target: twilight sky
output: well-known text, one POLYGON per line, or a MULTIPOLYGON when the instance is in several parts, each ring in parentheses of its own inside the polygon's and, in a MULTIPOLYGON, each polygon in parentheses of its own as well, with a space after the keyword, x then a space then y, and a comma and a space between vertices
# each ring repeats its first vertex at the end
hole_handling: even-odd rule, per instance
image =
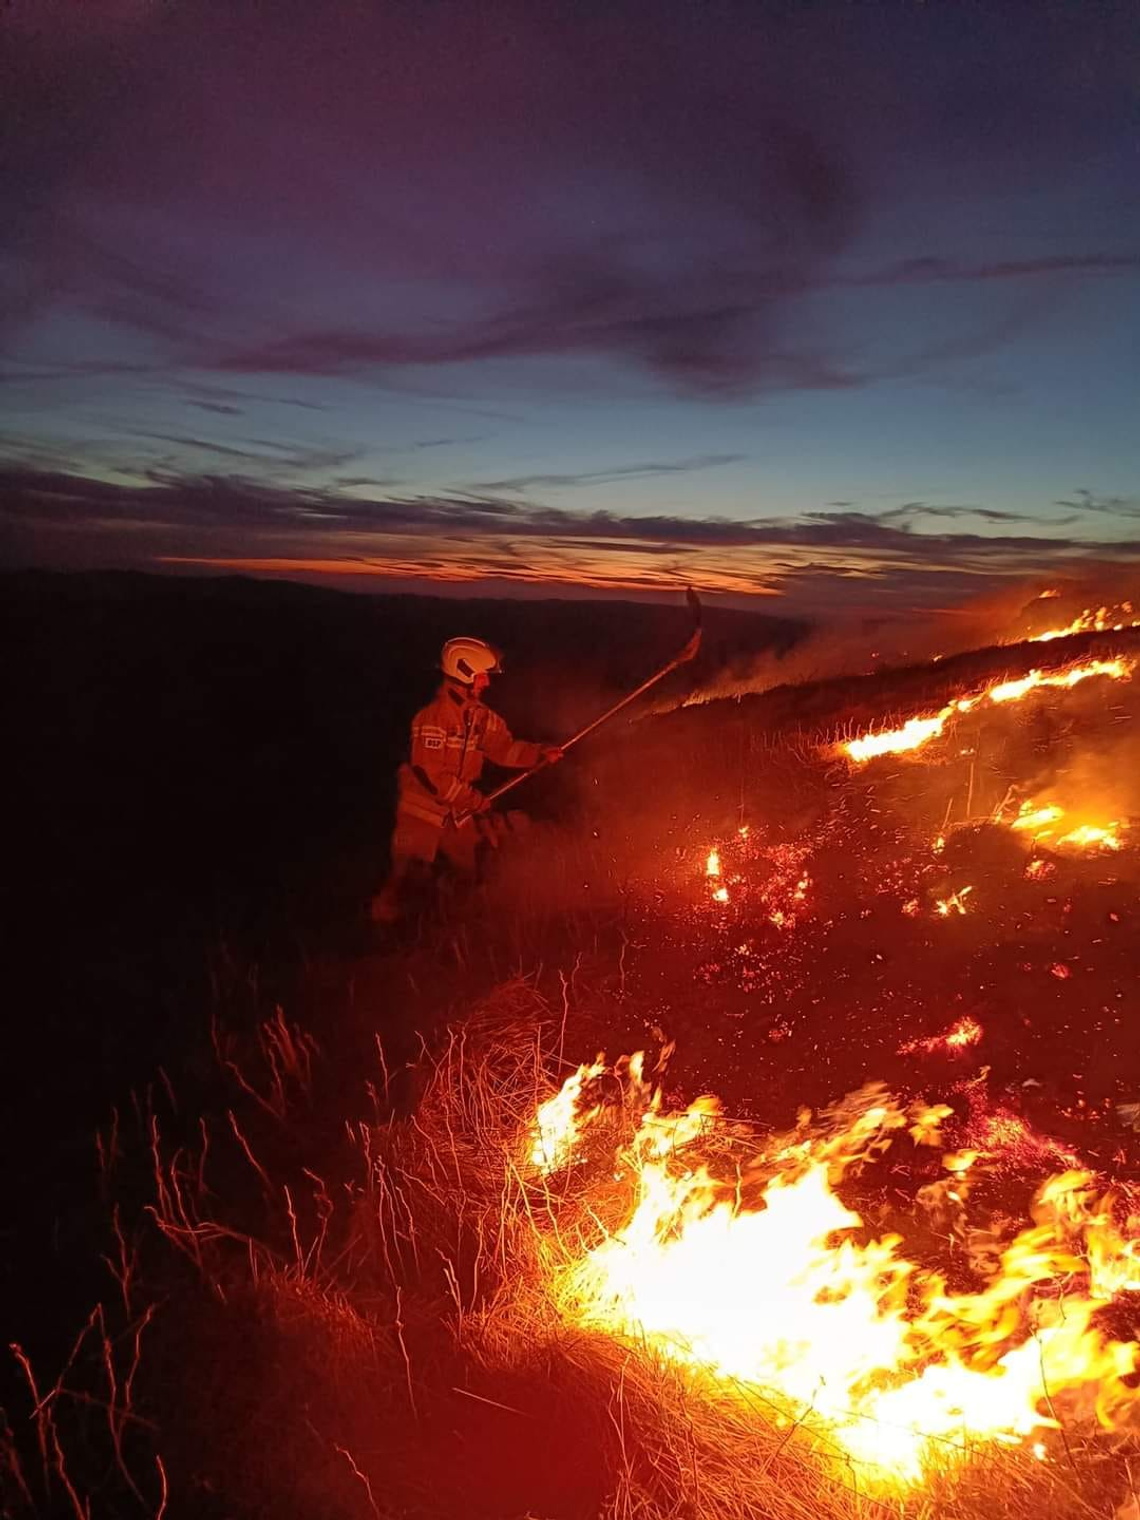
POLYGON ((5 565, 250 569, 375 589, 659 593, 685 582, 790 612, 947 606, 1011 578, 1033 581, 1106 560, 1140 564, 1140 8, 1115 3, 800 5, 720 0, 549 3, 137 0, 9 0, 0 19, 0 548, 5 565))

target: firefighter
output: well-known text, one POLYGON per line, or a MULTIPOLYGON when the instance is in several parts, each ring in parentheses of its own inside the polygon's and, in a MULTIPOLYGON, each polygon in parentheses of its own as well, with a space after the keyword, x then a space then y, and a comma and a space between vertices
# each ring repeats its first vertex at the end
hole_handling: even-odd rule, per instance
POLYGON ((433 700, 412 719, 409 759, 399 769, 397 806, 389 875, 379 894, 372 899, 371 916, 374 924, 396 923, 416 881, 425 882, 436 859, 442 857, 463 876, 475 877, 481 845, 494 841, 496 833, 486 809, 485 797, 475 786, 486 760, 506 769, 529 769, 558 762, 564 753, 558 746, 514 740, 502 718, 482 702, 483 694, 501 667, 498 651, 481 639, 460 636, 445 643, 440 660, 444 678, 433 700))

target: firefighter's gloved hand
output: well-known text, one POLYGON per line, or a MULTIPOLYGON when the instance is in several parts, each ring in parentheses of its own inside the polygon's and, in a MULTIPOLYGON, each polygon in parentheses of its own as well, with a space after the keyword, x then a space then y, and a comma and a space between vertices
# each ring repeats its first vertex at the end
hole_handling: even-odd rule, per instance
POLYGON ((540 765, 545 766, 556 764, 564 758, 565 751, 560 747, 555 745, 543 745, 540 752, 540 765))

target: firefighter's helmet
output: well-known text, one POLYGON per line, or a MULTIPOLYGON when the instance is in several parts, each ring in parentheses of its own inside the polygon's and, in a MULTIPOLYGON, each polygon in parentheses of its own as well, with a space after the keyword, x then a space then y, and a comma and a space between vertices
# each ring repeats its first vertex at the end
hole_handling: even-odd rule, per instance
POLYGON ((471 685, 479 673, 496 674, 501 670, 500 657, 497 650, 483 640, 472 637, 460 636, 450 640, 444 645, 441 656, 441 667, 445 675, 465 685, 471 685))

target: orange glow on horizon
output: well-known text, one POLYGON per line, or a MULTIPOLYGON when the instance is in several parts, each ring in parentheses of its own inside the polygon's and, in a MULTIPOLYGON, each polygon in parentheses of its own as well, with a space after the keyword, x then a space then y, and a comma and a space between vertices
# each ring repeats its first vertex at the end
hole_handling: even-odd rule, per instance
POLYGON ((403 580, 453 585, 473 585, 496 581, 543 587, 561 586, 593 591, 676 592, 678 584, 690 583, 701 593, 782 599, 779 588, 711 567, 696 575, 674 569, 657 573, 631 574, 620 569, 620 541, 615 540, 614 571, 592 570, 583 565, 544 568, 538 563, 505 566, 497 553, 490 564, 474 558, 467 564, 457 560, 444 566, 434 559, 427 566, 421 561, 394 557, 386 561, 371 559, 293 557, 155 556, 155 565, 194 567, 237 574, 403 580))

